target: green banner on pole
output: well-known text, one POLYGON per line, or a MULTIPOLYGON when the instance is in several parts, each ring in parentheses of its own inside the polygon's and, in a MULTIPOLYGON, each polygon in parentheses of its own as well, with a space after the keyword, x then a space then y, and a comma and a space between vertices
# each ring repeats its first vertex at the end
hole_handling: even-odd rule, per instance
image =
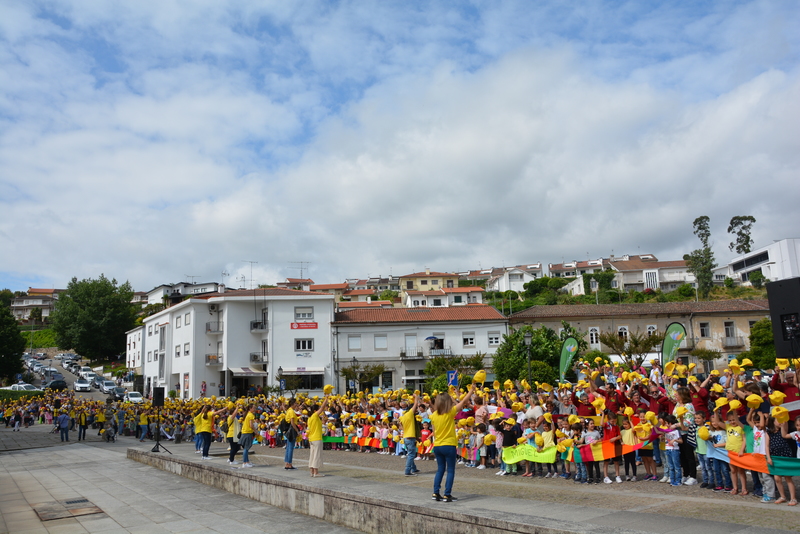
POLYGON ((673 322, 666 328, 661 354, 662 352, 662 365, 665 365, 669 362, 674 361, 676 355, 681 343, 687 336, 685 328, 681 323, 673 322))
POLYGON ((565 375, 571 366, 572 362, 578 351, 578 340, 571 336, 565 339, 562 345, 560 364, 560 380, 562 383, 565 379, 565 375))

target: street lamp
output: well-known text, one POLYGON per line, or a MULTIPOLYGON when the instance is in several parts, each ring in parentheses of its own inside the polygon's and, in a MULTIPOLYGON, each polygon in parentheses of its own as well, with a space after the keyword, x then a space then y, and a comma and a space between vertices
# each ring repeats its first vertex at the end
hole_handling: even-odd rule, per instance
POLYGON ((282 396, 282 388, 283 382, 282 375, 283 371, 282 366, 279 366, 277 370, 278 383, 279 387, 279 396, 282 396))
POLYGON ((530 387, 532 377, 531 374, 531 349, 530 349, 532 341, 532 334, 529 330, 524 335, 524 343, 526 347, 527 351, 527 365, 528 383, 530 387))
POLYGON ((354 378, 355 392, 357 392, 359 388, 358 379, 357 367, 359 362, 358 361, 356 357, 354 356, 351 361, 351 362, 353 373, 354 378))

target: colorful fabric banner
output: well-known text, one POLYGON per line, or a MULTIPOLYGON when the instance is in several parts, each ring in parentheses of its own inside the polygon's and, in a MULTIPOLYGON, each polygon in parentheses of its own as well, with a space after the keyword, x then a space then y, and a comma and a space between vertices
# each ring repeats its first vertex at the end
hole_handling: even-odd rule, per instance
POLYGON ((576 463, 581 463, 595 461, 601 461, 622 456, 623 455, 637 450, 647 445, 649 441, 642 442, 635 445, 626 445, 622 444, 618 441, 612 442, 606 440, 577 447, 568 448, 562 457, 566 460, 576 463))
POLYGON ((796 458, 778 457, 772 456, 772 465, 769 465, 765 456, 760 454, 745 453, 741 456, 735 453, 731 454, 724 448, 717 448, 709 443, 708 448, 708 458, 719 460, 744 469, 767 473, 771 475, 788 476, 800 476, 800 459, 796 458))
POLYGON ((664 339, 662 346, 662 366, 674 360, 681 343, 686 337, 686 332, 685 328, 681 323, 673 322, 666 328, 664 339))
POLYGON ((524 460, 532 461, 538 463, 554 463, 556 460, 557 447, 548 447, 540 452, 534 447, 528 444, 523 444, 515 447, 505 448, 502 449, 502 461, 507 464, 514 464, 524 460))
POLYGON ((564 382, 566 372, 570 369, 572 362, 578 351, 578 340, 571 336, 565 339, 562 345, 560 364, 559 368, 560 374, 560 381, 564 382))

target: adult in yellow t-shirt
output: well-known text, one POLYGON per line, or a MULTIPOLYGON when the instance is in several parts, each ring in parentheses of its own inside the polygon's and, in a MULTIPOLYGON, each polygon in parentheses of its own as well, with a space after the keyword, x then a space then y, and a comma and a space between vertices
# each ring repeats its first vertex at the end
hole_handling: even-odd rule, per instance
POLYGON ((309 463, 310 473, 312 477, 321 477, 326 476, 319 473, 319 469, 322 465, 322 460, 321 456, 323 445, 322 425, 321 416, 325 409, 330 398, 326 395, 321 406, 312 413, 308 419, 307 434, 309 443, 310 451, 309 463))
POLYGON ((196 418, 195 421, 196 432, 202 441, 202 460, 210 460, 209 453, 212 434, 212 430, 214 425, 216 411, 211 410, 210 405, 206 404, 196 418))
POLYGON ((451 502, 456 500, 451 494, 455 473, 457 437, 456 439, 454 417, 470 400, 475 390, 475 384, 472 384, 468 392, 457 405, 448 392, 441 393, 436 397, 430 418, 433 426, 434 454, 437 461, 437 472, 434 479, 433 500, 451 502), (447 472, 444 497, 440 493, 441 480, 447 472))
POLYGON ((242 426, 239 420, 240 414, 240 409, 238 406, 227 418, 228 429, 226 435, 226 440, 230 447, 230 452, 228 462, 231 466, 240 463, 235 460, 235 455, 240 449, 238 441, 238 436, 242 429, 242 426))
POLYGON ((253 427, 256 421, 255 413, 256 409, 256 405, 249 405, 247 413, 242 424, 241 430, 242 434, 239 443, 242 448, 243 456, 243 461, 242 468, 248 468, 253 467, 253 464, 249 462, 249 450, 253 443, 254 437, 254 429, 253 427))
POLYGON ((415 463, 415 458, 417 454, 417 447, 418 437, 416 431, 416 414, 419 404, 419 397, 415 393, 413 406, 406 411, 399 419, 403 429, 403 442, 406 453, 406 463, 404 472, 405 476, 415 476, 418 471, 417 467, 415 463))
POLYGON ((148 433, 149 423, 149 419, 147 410, 141 410, 139 419, 140 435, 140 442, 144 442, 146 438, 148 433))

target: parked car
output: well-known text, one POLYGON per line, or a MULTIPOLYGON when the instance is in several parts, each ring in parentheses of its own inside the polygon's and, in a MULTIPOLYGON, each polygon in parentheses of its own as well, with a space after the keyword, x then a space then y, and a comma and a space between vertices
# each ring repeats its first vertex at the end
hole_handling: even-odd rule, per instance
POLYGON ((65 380, 61 379, 57 379, 50 382, 43 386, 44 389, 49 389, 55 391, 63 391, 67 389, 68 385, 65 380))
POLYGON ((30 384, 24 383, 18 383, 8 387, 2 388, 3 389, 13 391, 38 392, 41 392, 42 390, 30 384))
POLYGON ((106 379, 102 376, 95 374, 91 381, 90 381, 93 388, 97 389, 101 389, 102 384, 105 380, 106 379))
POLYGON ((134 392, 129 392, 125 394, 124 401, 137 404, 144 402, 144 397, 138 392, 132 391, 134 392))
POLYGON ((115 400, 124 400, 126 395, 126 389, 120 386, 115 386, 117 387, 114 387, 110 394, 114 396, 115 400))
POLYGON ((82 378, 78 378, 74 383, 73 388, 75 392, 83 391, 90 392, 91 388, 90 384, 87 379, 82 378))
POLYGON ((108 380, 103 380, 100 386, 100 389, 103 393, 108 394, 116 387, 116 383, 114 381, 108 380))

